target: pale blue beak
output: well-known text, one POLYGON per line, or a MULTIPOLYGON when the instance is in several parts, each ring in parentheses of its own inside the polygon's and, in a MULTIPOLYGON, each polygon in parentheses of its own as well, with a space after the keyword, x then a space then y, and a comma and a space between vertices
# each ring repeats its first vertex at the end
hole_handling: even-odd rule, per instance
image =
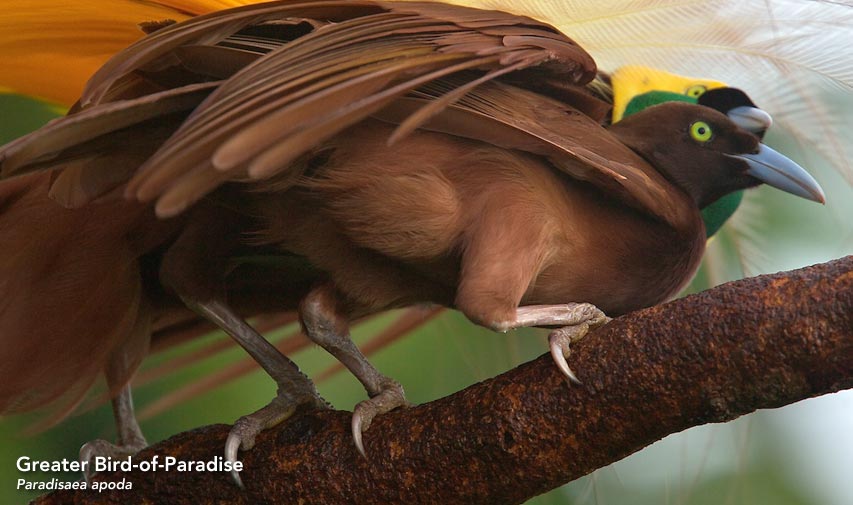
POLYGON ((818 183, 806 170, 790 159, 761 143, 757 154, 727 155, 745 161, 749 166, 747 174, 769 185, 789 193, 820 203, 825 203, 825 196, 824 192, 818 183))
POLYGON ((740 106, 732 109, 727 112, 727 117, 741 128, 752 133, 761 133, 767 130, 772 124, 772 118, 768 113, 761 109, 749 106, 740 106))

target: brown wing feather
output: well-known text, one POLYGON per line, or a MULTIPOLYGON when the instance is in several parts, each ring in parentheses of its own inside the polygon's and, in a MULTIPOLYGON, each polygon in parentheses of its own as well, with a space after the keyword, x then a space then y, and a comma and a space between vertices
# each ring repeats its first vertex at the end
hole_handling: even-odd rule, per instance
POLYGON ((104 195, 127 182, 164 141, 170 137, 193 108, 199 104, 218 84, 214 82, 186 86, 132 100, 125 100, 87 109, 58 120, 4 147, 0 152, 0 173, 4 177, 16 176, 36 171, 47 170, 54 171, 53 181, 50 187, 50 197, 66 208, 79 208, 104 195))
POLYGON ((380 7, 371 2, 347 1, 335 1, 299 2, 287 1, 245 6, 195 17, 184 22, 171 25, 156 31, 111 58, 88 82, 81 99, 84 106, 100 103, 112 85, 125 76, 136 70, 162 68, 171 51, 183 45, 214 45, 248 26, 283 18, 296 17, 322 20, 335 22, 383 11, 380 7))
POLYGON ((95 140, 150 120, 164 117, 176 112, 191 111, 219 84, 215 82, 191 85, 141 97, 137 99, 114 102, 95 108, 86 109, 72 115, 52 121, 48 125, 4 146, 0 153, 0 173, 4 178, 29 172, 43 167, 43 162, 62 157, 66 151, 75 147, 79 149, 88 142, 95 140))

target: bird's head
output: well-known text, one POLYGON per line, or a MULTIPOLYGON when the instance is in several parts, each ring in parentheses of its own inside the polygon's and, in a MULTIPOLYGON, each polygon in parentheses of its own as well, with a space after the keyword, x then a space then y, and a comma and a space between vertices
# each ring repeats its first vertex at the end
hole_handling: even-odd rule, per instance
POLYGON ((726 114, 740 127, 755 134, 761 139, 773 121, 769 114, 756 106, 745 92, 739 89, 730 87, 719 81, 683 76, 655 68, 639 65, 628 65, 619 68, 610 75, 613 97, 613 123, 653 105, 670 101, 679 101, 704 105, 726 114))
POLYGON ((698 97, 697 103, 712 108, 725 114, 740 127, 754 134, 762 139, 767 130, 772 124, 772 119, 769 114, 755 105, 745 92, 736 88, 722 87, 709 90, 698 97))
POLYGON ((645 109, 611 126, 610 131, 622 142, 646 159, 671 182, 683 190, 702 208, 728 193, 765 183, 798 196, 823 203, 825 198, 821 187, 804 169, 791 160, 761 143, 758 137, 740 127, 724 114, 708 107, 678 102, 668 102, 645 109))

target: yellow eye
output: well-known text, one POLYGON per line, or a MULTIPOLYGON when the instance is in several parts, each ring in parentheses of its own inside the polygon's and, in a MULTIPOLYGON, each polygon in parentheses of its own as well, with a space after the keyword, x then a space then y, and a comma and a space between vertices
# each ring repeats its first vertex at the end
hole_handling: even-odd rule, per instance
POLYGON ((703 143, 708 141, 712 138, 713 134, 711 127, 707 123, 703 121, 698 121, 693 123, 690 127, 690 134, 692 138, 699 142, 703 143))
POLYGON ((705 85, 697 84, 698 85, 693 85, 687 88, 685 92, 686 95, 693 98, 698 98, 707 91, 707 87, 705 85))

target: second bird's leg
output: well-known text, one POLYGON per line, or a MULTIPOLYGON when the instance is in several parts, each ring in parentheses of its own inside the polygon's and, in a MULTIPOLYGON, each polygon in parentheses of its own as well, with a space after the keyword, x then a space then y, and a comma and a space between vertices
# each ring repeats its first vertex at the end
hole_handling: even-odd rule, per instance
POLYGON ((364 386, 370 398, 357 404, 354 409, 351 426, 354 443, 361 454, 365 455, 362 439, 362 433, 367 430, 375 416, 385 413, 398 407, 409 405, 401 385, 396 381, 380 373, 364 356, 351 339, 349 332, 349 321, 338 305, 338 298, 335 288, 329 284, 323 284, 313 289, 300 304, 300 316, 306 335, 340 361, 364 386))
POLYGON ((117 429, 117 443, 113 444, 105 440, 99 439, 88 442, 81 447, 79 454, 79 460, 84 463, 84 478, 88 483, 95 474, 95 458, 100 457, 107 457, 113 459, 122 459, 132 456, 148 445, 135 416, 129 378, 129 365, 124 354, 120 352, 110 358, 105 371, 107 386, 111 393, 114 388, 123 383, 118 393, 111 401, 117 429))
POLYGON ((599 309, 590 303, 568 303, 570 304, 552 305, 524 306, 517 308, 515 320, 510 324, 511 328, 538 326, 561 326, 549 333, 549 346, 552 357, 560 370, 571 382, 580 383, 568 364, 566 359, 570 353, 570 345, 584 337, 590 331, 612 320, 599 309))

